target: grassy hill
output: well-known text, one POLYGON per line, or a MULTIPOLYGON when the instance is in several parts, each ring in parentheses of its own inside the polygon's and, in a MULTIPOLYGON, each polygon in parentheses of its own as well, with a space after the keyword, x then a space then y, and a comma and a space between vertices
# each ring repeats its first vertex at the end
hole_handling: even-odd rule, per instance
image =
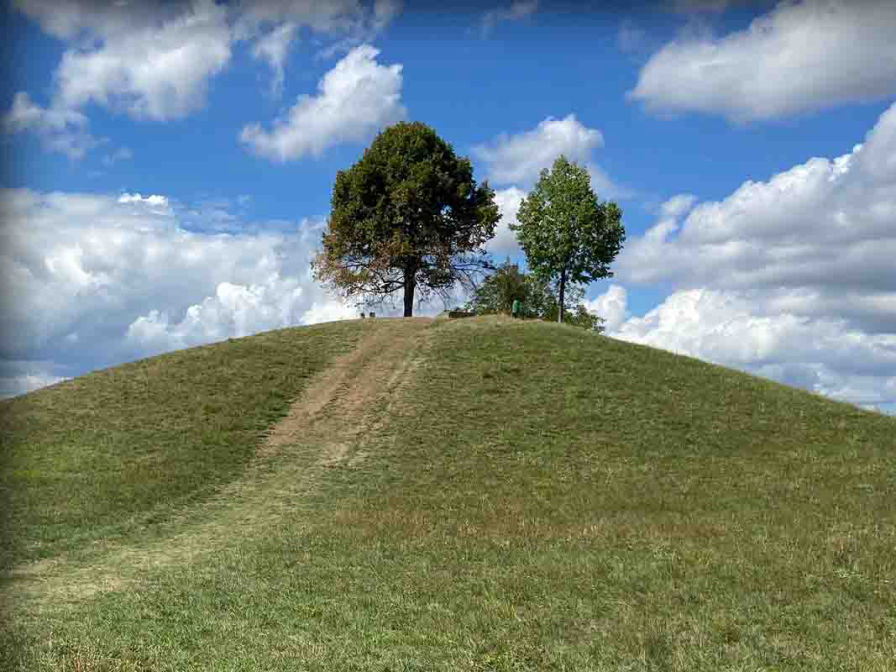
POLYGON ((893 670, 896 659, 896 420, 686 357, 617 341, 563 326, 493 317, 462 320, 366 320, 284 330, 166 355, 85 376, 0 404, 3 455, 3 597, 6 619, 0 647, 0 669, 99 670, 893 670))

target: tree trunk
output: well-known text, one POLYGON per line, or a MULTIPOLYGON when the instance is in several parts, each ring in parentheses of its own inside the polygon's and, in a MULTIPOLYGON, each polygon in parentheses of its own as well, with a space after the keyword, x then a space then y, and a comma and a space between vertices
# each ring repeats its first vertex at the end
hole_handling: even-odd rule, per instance
POLYGON ((404 317, 412 317, 414 294, 416 284, 415 277, 415 269, 409 266, 404 270, 404 317))
POLYGON ((565 292, 566 276, 566 270, 564 266, 561 271, 559 290, 558 323, 562 324, 564 311, 565 292))

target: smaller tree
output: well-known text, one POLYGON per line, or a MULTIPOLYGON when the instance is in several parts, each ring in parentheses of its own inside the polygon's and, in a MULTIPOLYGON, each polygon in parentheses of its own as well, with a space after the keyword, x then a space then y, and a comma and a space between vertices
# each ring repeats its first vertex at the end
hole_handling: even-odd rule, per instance
POLYGON ((551 170, 543 169, 534 188, 522 202, 517 217, 518 224, 509 227, 516 232, 527 259, 527 265, 537 277, 555 283, 557 287, 558 301, 557 321, 563 322, 567 288, 571 284, 587 283, 600 278, 613 277, 608 267, 621 249, 626 234, 621 223, 622 212, 614 202, 599 202, 590 185, 590 177, 587 170, 561 156, 554 163, 551 170))
MULTIPOLYGON (((588 311, 584 304, 577 300, 564 308, 563 323, 593 331, 600 333, 604 332, 604 319, 597 315, 588 311)), ((549 321, 556 321, 557 309, 557 303, 553 303, 553 308, 550 312, 546 314, 545 319, 549 321)))
POLYGON ((518 265, 510 263, 509 258, 479 285, 467 305, 468 310, 477 314, 510 313, 514 299, 518 300, 525 305, 529 305, 529 298, 532 292, 529 280, 525 273, 520 272, 518 265))
MULTIPOLYGON (((477 287, 465 309, 476 314, 509 313, 515 299, 521 300, 522 308, 521 317, 556 321, 559 310, 558 300, 548 281, 520 271, 517 264, 512 264, 508 259, 477 287)), ((581 302, 585 293, 580 287, 573 287, 565 296, 565 306, 563 322, 598 332, 603 331, 603 319, 589 312, 581 302)))

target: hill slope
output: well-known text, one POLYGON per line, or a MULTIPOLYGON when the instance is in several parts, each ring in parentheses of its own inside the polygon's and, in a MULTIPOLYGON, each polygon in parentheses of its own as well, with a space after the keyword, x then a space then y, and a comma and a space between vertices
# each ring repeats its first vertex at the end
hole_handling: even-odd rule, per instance
POLYGON ((596 670, 891 669, 896 646, 896 421, 740 373, 557 325, 478 317, 468 321, 370 320, 279 331, 118 367, 5 403, 3 408, 7 539, 4 598, 17 616, 6 628, 3 667, 27 669, 592 669, 596 670))

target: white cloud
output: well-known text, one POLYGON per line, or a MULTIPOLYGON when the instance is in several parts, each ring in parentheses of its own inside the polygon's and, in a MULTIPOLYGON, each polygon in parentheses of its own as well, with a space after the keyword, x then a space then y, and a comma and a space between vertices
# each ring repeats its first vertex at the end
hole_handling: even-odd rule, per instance
MULTIPOLYGON (((161 120, 184 116, 204 105, 208 79, 224 68, 229 60, 231 36, 227 23, 227 9, 209 0, 197 0, 191 3, 180 2, 98 3, 88 0, 17 0, 16 7, 41 25, 44 31, 63 41, 67 47, 54 74, 51 106, 46 111, 34 105, 23 92, 18 95, 6 119, 28 122, 7 124, 7 130, 34 130, 40 135, 47 150, 62 152, 75 159, 83 158, 87 150, 100 143, 86 134, 87 118, 78 110, 91 102, 138 117, 161 120)), ((108 166, 125 157, 112 155, 105 161, 108 166)))
POLYGON ((284 65, 291 44, 296 34, 298 26, 291 22, 285 22, 257 40, 253 46, 252 53, 255 58, 266 60, 273 71, 273 77, 271 87, 272 94, 278 96, 282 93, 284 78, 284 65))
POLYGON ((132 203, 150 206, 156 209, 164 211, 168 209, 169 202, 167 197, 160 195, 151 195, 144 197, 139 193, 130 194, 126 192, 119 196, 116 203, 123 204, 127 204, 132 203))
POLYGON ((35 104, 26 92, 20 92, 15 95, 12 108, 4 117, 4 125, 9 131, 40 130, 60 132, 66 130, 70 127, 82 127, 87 125, 87 118, 77 111, 65 109, 45 109, 35 104))
POLYGON ((645 344, 712 362, 739 368, 836 398, 858 404, 890 404, 896 402, 896 334, 868 334, 848 327, 844 320, 833 317, 810 318, 802 315, 776 311, 765 304, 761 293, 694 289, 675 292, 643 317, 632 317, 608 333, 615 338, 645 344))
POLYGON ((577 120, 573 113, 562 119, 546 118, 533 130, 510 136, 502 134, 489 144, 474 147, 472 153, 487 164, 489 179, 499 184, 521 183, 527 184, 535 181, 542 169, 551 167, 555 159, 562 154, 572 161, 586 163, 590 160, 592 151, 605 143, 600 130, 587 128, 577 120))
POLYGON ((597 315, 605 320, 604 326, 607 332, 615 332, 629 316, 627 305, 627 292, 622 285, 612 284, 605 292, 594 299, 584 302, 587 310, 597 315))
POLYGON ((672 282, 679 287, 706 287, 741 290, 762 288, 788 309, 815 316, 839 313, 854 326, 865 330, 896 332, 896 230, 893 226, 896 209, 896 104, 882 115, 863 143, 837 159, 814 158, 762 182, 747 182, 722 201, 696 204, 684 220, 666 215, 642 237, 630 240, 616 262, 617 276, 627 282, 672 282))
POLYGON ((561 154, 585 168, 590 175, 592 188, 600 199, 630 197, 633 191, 612 181, 605 171, 593 162, 591 158, 594 150, 604 145, 604 138, 599 130, 586 127, 572 113, 561 119, 548 117, 531 130, 514 135, 501 134, 489 143, 472 147, 472 154, 485 163, 489 180, 497 184, 513 184, 517 187, 528 188, 534 184, 542 169, 550 169, 555 161, 561 154))
MULTIPOLYGON (((302 313, 300 321, 304 324, 314 324, 324 322, 354 318, 358 316, 358 310, 353 306, 348 305, 332 300, 327 300, 323 301, 314 301, 309 308, 302 313)), ((417 311, 418 315, 422 313, 417 311)))
POLYGON ((314 301, 309 305, 301 278, 272 276, 260 284, 236 284, 225 281, 218 283, 212 295, 186 308, 182 319, 174 322, 166 309, 153 309, 135 319, 127 328, 126 340, 144 352, 162 352, 230 338, 236 338, 285 326, 354 317, 357 311, 351 306, 334 301, 314 301))
POLYGON ((737 122, 786 116, 848 102, 873 100, 891 96, 896 87, 896 42, 891 38, 896 32, 896 3, 858 0, 805 0, 801 2, 780 2, 772 11, 754 20, 748 28, 717 39, 708 36, 685 38, 670 42, 652 57, 641 70, 636 87, 628 95, 630 99, 642 102, 648 110, 663 112, 695 111, 722 115, 737 122))
POLYGON ((400 64, 385 66, 375 62, 379 51, 371 46, 363 45, 354 49, 334 66, 319 82, 317 96, 300 95, 294 106, 283 116, 275 121, 270 132, 263 130, 259 124, 252 124, 243 128, 240 138, 256 155, 283 162, 309 155, 318 156, 326 149, 340 142, 361 141, 369 137, 381 127, 404 118, 407 112, 400 102, 402 80, 400 64))
MULTIPOLYGON (((224 4, 209 0, 192 0, 98 3, 93 0, 15 0, 15 7, 40 24, 45 32, 65 42, 66 48, 54 75, 53 101, 48 109, 38 108, 22 91, 5 117, 7 132, 37 131, 47 148, 80 159, 96 142, 86 132, 86 117, 77 111, 91 102, 136 118, 162 121, 185 117, 205 106, 209 81, 227 67, 234 44, 249 40, 254 57, 266 61, 273 71, 272 91, 278 94, 282 88, 289 47, 301 26, 344 45, 372 39, 399 12, 400 4, 392 0, 377 0, 371 8, 357 0, 338 0, 322 3, 311 0, 253 0, 249 2, 224 4)), ((111 155, 104 160, 107 166, 124 157, 111 155)))
POLYGON ((495 201, 498 206, 501 218, 496 228, 495 236, 486 243, 485 249, 492 254, 499 256, 517 256, 521 251, 515 232, 509 229, 509 225, 517 223, 516 217, 523 199, 526 197, 526 193, 521 189, 514 187, 495 191, 495 201))
POLYGON ((661 205, 661 212, 664 217, 669 218, 677 218, 687 213, 693 206, 697 199, 696 195, 690 194, 679 194, 669 199, 661 205))
POLYGON ((39 136, 45 150, 62 153, 72 159, 82 159, 88 150, 100 143, 85 130, 88 122, 86 116, 74 110, 63 108, 43 108, 33 102, 26 92, 17 92, 14 97, 12 107, 3 117, 4 131, 8 133, 25 132, 32 132, 39 136))
POLYGON ((503 8, 490 10, 483 15, 480 24, 481 35, 484 37, 491 33, 491 32, 499 22, 506 21, 515 21, 520 20, 535 13, 538 7, 538 0, 513 0, 508 8, 503 8))
POLYGON ((93 0, 14 0, 15 7, 39 23, 45 32, 61 40, 73 42, 84 48, 89 48, 96 38, 105 38, 123 34, 131 30, 150 26, 161 20, 169 19, 182 11, 189 4, 185 2, 97 2, 93 0))
POLYGON ((208 79, 223 69, 231 58, 230 33, 226 20, 226 9, 208 1, 198 2, 187 12, 158 26, 152 26, 108 36, 101 47, 92 51, 66 50, 56 74, 59 100, 65 107, 78 107, 92 101, 138 118, 161 120, 183 117, 204 105, 208 79))
POLYGON ((591 187, 599 199, 616 199, 631 198, 636 192, 632 189, 621 184, 614 182, 605 171, 594 163, 589 162, 584 165, 590 177, 591 187))
POLYGON ((0 340, 0 362, 23 362, 3 385, 26 385, 25 377, 38 375, 24 365, 37 367, 47 381, 174 348, 253 333, 257 331, 307 323, 325 316, 354 314, 343 303, 328 296, 311 278, 309 262, 320 241, 323 220, 296 222, 286 231, 255 227, 255 232, 232 234, 184 230, 182 223, 184 208, 161 195, 42 193, 21 188, 0 191, 0 282, 5 290, 0 297, 4 327, 0 340))
POLYGON ((643 317, 630 318, 615 330, 617 337, 670 349, 767 376, 860 404, 896 404, 896 241, 896 108, 895 104, 883 113, 862 144, 835 160, 815 158, 761 182, 748 181, 722 201, 697 203, 691 195, 681 194, 664 203, 657 223, 641 236, 630 240, 616 261, 616 278, 630 284, 667 283, 674 291, 663 303, 643 317))

